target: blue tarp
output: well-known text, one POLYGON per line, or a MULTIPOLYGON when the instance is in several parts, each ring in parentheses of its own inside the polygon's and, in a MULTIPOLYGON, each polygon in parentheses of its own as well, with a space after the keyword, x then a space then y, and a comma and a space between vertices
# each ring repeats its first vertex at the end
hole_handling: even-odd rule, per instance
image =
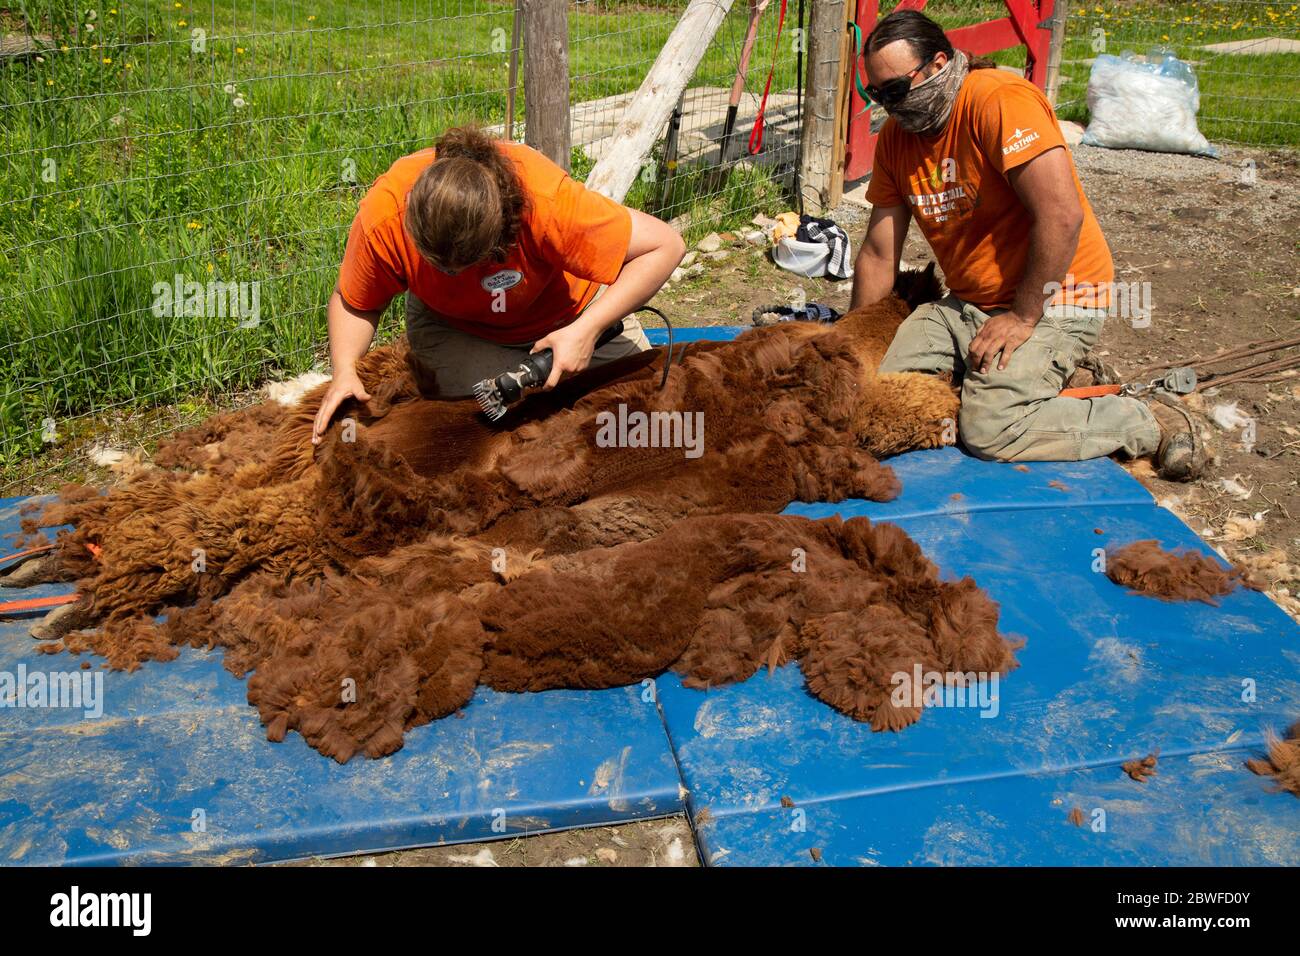
MULTIPOLYGON (((797 665, 710 692, 686 690, 669 674, 647 687, 507 696, 482 689, 460 716, 415 729, 393 757, 338 766, 294 736, 269 744, 241 683, 222 669, 218 655, 185 650, 177 661, 104 676, 104 714, 94 720, 69 709, 0 708, 0 861, 11 863, 255 862, 494 838, 658 816, 689 809, 706 863, 814 865, 814 848, 823 865, 1300 863, 1300 802, 1242 769, 1244 758, 1262 747, 1264 731, 1300 717, 1300 629, 1263 595, 1239 589, 1219 605, 1170 604, 1129 595, 1092 570, 1095 549, 1142 538, 1209 550, 1111 460, 1013 466, 982 462, 948 448, 894 458, 904 491, 895 502, 792 506, 789 513, 861 515, 902 524, 947 576, 970 575, 1002 605, 1002 631, 1025 639, 1018 668, 999 682, 995 717, 974 708, 930 708, 906 731, 877 734, 807 695, 797 665), (1155 750, 1161 752, 1158 774, 1143 785, 1128 779, 1119 764, 1155 750), (1085 818, 1081 828, 1066 820, 1076 806, 1085 818)), ((0 622, 0 671, 77 671, 77 657, 36 655, 26 621, 0 622)), ((18 501, 0 501, 0 534, 16 531, 18 501)), ((687 329, 678 340, 735 335, 736 329, 687 329)), ((4 594, 34 596, 69 590, 67 585, 4 594)))

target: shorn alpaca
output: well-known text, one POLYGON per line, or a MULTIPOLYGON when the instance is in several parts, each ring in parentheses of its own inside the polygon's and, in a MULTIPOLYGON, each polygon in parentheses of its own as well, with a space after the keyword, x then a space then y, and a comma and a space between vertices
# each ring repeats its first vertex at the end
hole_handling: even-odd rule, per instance
MULTIPOLYGON (((256 671, 248 690, 274 740, 295 728, 316 748, 342 761, 359 751, 378 757, 400 747, 404 731, 462 707, 479 683, 504 690, 615 686, 674 669, 699 686, 745 679, 760 665, 799 660, 813 694, 879 729, 905 727, 919 712, 888 702, 889 676, 921 663, 927 670, 992 673, 1013 667, 1012 645, 996 633, 997 609, 971 582, 944 583, 901 531, 888 526, 774 516, 790 501, 889 500, 900 491, 895 475, 877 457, 945 443, 953 433, 958 401, 947 383, 921 375, 876 375, 876 363, 911 304, 899 293, 830 327, 796 322, 752 331, 729 343, 692 343, 663 377, 664 349, 575 376, 553 392, 531 396, 496 427, 485 422, 473 403, 429 400, 409 368, 404 341, 371 352, 359 369, 373 400, 345 410, 317 451, 310 443, 311 422, 325 387, 283 413, 269 406, 217 417, 161 446, 154 463, 107 492, 70 488, 27 529, 71 522, 44 574, 77 580, 79 600, 46 625, 50 649, 99 652, 116 668, 176 656, 176 645, 222 646, 232 672, 256 671), (703 413, 704 454, 692 459, 679 448, 601 447, 596 421, 621 406, 630 411, 703 413), (789 567, 794 547, 820 568, 814 574, 789 567), (344 677, 355 681, 357 700, 338 699, 344 677)), ((937 292, 931 272, 903 278, 897 291, 917 302, 937 292)))

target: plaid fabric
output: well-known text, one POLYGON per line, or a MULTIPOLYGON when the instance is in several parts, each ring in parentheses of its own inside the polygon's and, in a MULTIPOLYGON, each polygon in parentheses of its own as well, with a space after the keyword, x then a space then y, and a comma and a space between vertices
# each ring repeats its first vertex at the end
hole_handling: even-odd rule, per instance
POLYGON ((801 223, 796 235, 799 241, 824 243, 830 247, 831 253, 826 272, 827 277, 840 280, 849 278, 852 273, 850 241, 845 231, 829 218, 817 218, 804 214, 801 218, 801 223))

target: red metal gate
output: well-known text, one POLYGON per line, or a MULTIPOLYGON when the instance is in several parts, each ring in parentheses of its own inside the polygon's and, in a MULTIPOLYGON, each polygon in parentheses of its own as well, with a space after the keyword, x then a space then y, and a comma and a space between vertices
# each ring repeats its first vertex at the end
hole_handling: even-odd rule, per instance
MULTIPOLYGON (((951 30, 947 35, 955 47, 976 55, 981 55, 1023 45, 1027 51, 1026 78, 1042 89, 1045 84, 1051 30, 1047 22, 1052 16, 1055 0, 1003 0, 1009 16, 951 30)), ((850 119, 846 152, 845 180, 855 180, 871 172, 876 137, 870 131, 870 114, 854 83, 850 85, 850 119)), ((856 21, 865 37, 876 24, 880 6, 879 0, 857 0, 856 21)), ((894 9, 923 10, 926 0, 902 0, 894 9)), ((859 57, 852 66, 861 72, 863 65, 859 57)))

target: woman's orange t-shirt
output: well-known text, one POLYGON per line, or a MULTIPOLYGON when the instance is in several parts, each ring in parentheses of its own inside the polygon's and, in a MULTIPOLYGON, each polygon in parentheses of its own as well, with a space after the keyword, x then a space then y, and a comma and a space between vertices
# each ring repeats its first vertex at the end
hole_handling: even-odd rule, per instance
MULTIPOLYGON (((902 130, 892 118, 885 123, 878 141, 867 199, 879 207, 906 205, 933 250, 952 294, 985 310, 1010 307, 1025 268, 1031 217, 1006 178, 1006 173, 1052 148, 1065 146, 1053 109, 1042 92, 1023 78, 998 69, 980 69, 967 74, 946 127, 937 136, 925 137, 902 130)), ((1106 241, 1071 164, 1084 217, 1076 253, 1060 290, 1044 290, 1044 302, 1105 308, 1114 269, 1106 241)))
POLYGON ((418 176, 435 160, 432 148, 401 158, 379 177, 363 198, 351 228, 338 282, 340 295, 353 309, 382 311, 398 293, 410 290, 447 324, 490 341, 506 344, 530 343, 572 322, 594 297, 599 288, 616 280, 626 259, 631 235, 631 215, 624 206, 584 187, 547 158, 523 144, 501 143, 497 145, 514 162, 529 202, 518 237, 504 262, 484 261, 453 276, 440 272, 421 257, 404 226, 406 199, 418 176))

